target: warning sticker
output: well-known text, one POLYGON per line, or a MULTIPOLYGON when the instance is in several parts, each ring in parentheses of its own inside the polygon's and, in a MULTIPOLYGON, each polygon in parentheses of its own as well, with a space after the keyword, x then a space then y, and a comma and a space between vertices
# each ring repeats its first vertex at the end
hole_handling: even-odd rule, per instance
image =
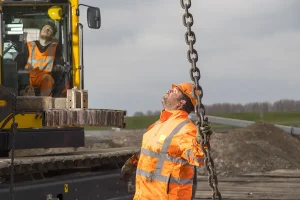
POLYGON ((67 193, 68 193, 68 184, 64 184, 64 192, 67 193))
POLYGON ((5 107, 7 104, 8 103, 4 100, 0 100, 0 107, 5 107))

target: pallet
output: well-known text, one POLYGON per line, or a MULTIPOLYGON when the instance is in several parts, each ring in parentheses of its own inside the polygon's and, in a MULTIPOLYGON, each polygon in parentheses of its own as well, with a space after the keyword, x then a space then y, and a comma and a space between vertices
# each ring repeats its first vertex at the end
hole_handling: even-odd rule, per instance
MULTIPOLYGON (((222 195, 222 199, 225 200, 231 199, 234 200, 262 200, 266 199, 271 200, 300 200, 300 170, 277 170, 272 172, 264 173, 256 173, 246 174, 242 176, 232 177, 218 177, 219 182, 218 187, 222 195)), ((208 184, 207 176, 198 176, 198 182, 196 194, 194 199, 212 199, 212 191, 208 184)))

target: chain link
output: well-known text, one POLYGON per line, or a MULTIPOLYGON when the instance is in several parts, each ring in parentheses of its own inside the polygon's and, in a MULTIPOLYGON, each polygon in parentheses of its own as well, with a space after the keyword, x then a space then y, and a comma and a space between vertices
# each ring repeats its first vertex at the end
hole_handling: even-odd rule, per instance
POLYGON ((14 156, 15 146, 15 136, 17 131, 18 123, 15 122, 15 117, 17 109, 17 95, 14 93, 12 93, 13 97, 12 108, 12 122, 10 131, 11 143, 11 160, 10 177, 10 200, 14 200, 14 164, 14 160, 15 154, 14 156))
POLYGON ((197 103, 195 109, 195 113, 197 117, 196 125, 201 138, 200 139, 200 144, 203 152, 205 156, 204 164, 206 169, 207 169, 209 178, 208 177, 209 185, 213 191, 212 199, 215 200, 216 198, 220 200, 222 199, 221 194, 218 189, 218 181, 214 165, 214 162, 211 156, 211 150, 209 141, 212 133, 210 124, 207 117, 205 117, 205 108, 202 102, 203 93, 203 89, 199 84, 199 82, 201 75, 199 68, 195 65, 198 60, 198 54, 193 45, 196 43, 196 38, 195 34, 191 29, 192 25, 194 24, 194 20, 192 14, 188 11, 191 7, 191 0, 180 0, 181 6, 185 11, 182 18, 183 22, 183 25, 187 28, 187 32, 185 34, 185 40, 189 47, 187 54, 188 61, 191 63, 190 76, 191 79, 194 83, 193 94, 197 99, 197 103))

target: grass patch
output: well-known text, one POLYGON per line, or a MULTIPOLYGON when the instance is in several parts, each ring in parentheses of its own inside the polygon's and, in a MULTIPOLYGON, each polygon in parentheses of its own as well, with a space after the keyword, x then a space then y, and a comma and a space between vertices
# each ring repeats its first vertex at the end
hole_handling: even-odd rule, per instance
MULTIPOLYGON (((147 128, 153 123, 159 119, 159 116, 142 116, 140 117, 125 117, 126 128, 124 129, 145 129, 147 128)), ((89 127, 85 127, 85 130, 111 130, 111 127, 91 127, 87 126, 89 127)))
POLYGON ((144 129, 149 127, 152 123, 156 122, 159 118, 159 116, 143 116, 141 117, 126 117, 125 120, 126 125, 126 129, 144 129))

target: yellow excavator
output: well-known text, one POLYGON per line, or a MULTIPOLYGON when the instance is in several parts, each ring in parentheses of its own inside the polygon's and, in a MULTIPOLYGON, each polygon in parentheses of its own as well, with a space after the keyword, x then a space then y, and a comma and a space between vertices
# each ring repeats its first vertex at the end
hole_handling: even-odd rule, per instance
POLYGON ((0 52, 1 56, 0 67, 0 200, 13 199, 19 200, 28 199, 45 199, 49 200, 56 199, 62 200, 75 199, 111 199, 129 195, 126 184, 119 181, 119 168, 132 153, 138 149, 130 148, 114 148, 95 151, 77 151, 55 155, 15 156, 15 150, 59 148, 76 148, 85 146, 84 126, 113 127, 125 128, 126 111, 111 109, 94 109, 88 107, 88 91, 84 89, 83 26, 80 22, 80 6, 87 6, 87 26, 92 29, 99 29, 101 25, 101 17, 99 8, 79 3, 79 0, 0 0, 0 21, 1 25, 0 32, 0 52), (62 45, 61 54, 63 59, 62 72, 54 81, 54 86, 50 96, 41 96, 38 87, 34 87, 34 95, 27 95, 24 91, 30 83, 30 74, 24 67, 24 50, 27 42, 31 42, 39 39, 41 25, 49 21, 53 22, 57 30, 55 41, 62 45), (63 88, 66 93, 61 93, 63 88))
MULTIPOLYGON (((99 8, 79 3, 79 0, 0 0, 0 7, 0 137, 0 200, 18 200, 33 199, 39 200, 110 199, 132 199, 134 187, 121 181, 119 176, 120 168, 129 157, 140 149, 136 148, 116 148, 100 149, 96 151, 77 151, 48 155, 33 155, 15 156, 15 150, 61 148, 76 148, 85 146, 84 126, 113 127, 125 128, 126 111, 111 109, 97 109, 89 108, 88 101, 88 91, 84 89, 83 26, 80 22, 80 6, 87 6, 87 26, 92 29, 99 29, 101 25, 101 16, 99 8), (49 21, 53 22, 57 30, 55 41, 61 45, 62 71, 54 80, 54 85, 49 96, 42 96, 37 86, 29 94, 27 89, 30 84, 30 76, 24 65, 26 43, 39 40, 41 25, 49 21)), ((201 146, 205 156, 205 167, 208 172, 209 184, 213 191, 213 199, 223 199, 217 187, 218 183, 213 161, 210 154, 209 138, 212 133, 208 127, 208 120, 205 116, 205 110, 202 101, 203 91, 199 84, 200 72, 196 65, 198 58, 197 52, 193 46, 196 41, 195 34, 191 29, 193 22, 193 17, 189 10, 191 6, 191 0, 179 0, 184 11, 183 18, 183 24, 187 29, 185 40, 189 47, 187 60, 191 63, 190 76, 195 85, 194 91, 201 90, 200 94, 193 93, 197 96, 196 123, 202 139, 201 146)))

